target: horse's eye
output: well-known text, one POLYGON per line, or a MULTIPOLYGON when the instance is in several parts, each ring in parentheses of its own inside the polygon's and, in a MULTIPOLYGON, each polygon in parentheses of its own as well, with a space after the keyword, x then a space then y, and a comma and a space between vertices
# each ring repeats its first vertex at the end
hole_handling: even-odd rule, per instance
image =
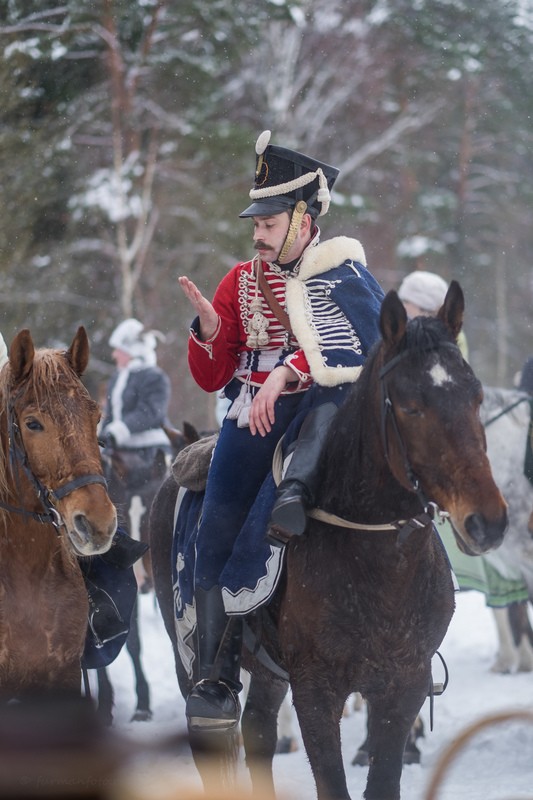
POLYGON ((44 429, 42 425, 37 419, 33 418, 28 418, 25 422, 26 426, 29 430, 36 431, 41 431, 44 429))
POLYGON ((412 407, 403 407, 402 405, 401 410, 406 416, 417 417, 415 416, 420 416, 423 414, 422 413, 419 408, 411 406, 412 407))

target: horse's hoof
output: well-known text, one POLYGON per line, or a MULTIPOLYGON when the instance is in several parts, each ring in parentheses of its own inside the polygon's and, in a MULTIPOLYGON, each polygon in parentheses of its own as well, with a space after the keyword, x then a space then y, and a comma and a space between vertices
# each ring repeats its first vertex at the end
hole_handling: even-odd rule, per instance
POLYGON ((355 755, 351 763, 352 766, 369 766, 369 761, 368 752, 365 750, 359 749, 355 755))
POLYGON ((275 754, 285 754, 289 753, 294 752, 298 749, 298 745, 293 737, 284 736, 278 740, 276 747, 275 754))
POLYGON ((151 721, 153 715, 150 709, 145 710, 137 709, 136 710, 131 718, 130 722, 139 721, 151 721))

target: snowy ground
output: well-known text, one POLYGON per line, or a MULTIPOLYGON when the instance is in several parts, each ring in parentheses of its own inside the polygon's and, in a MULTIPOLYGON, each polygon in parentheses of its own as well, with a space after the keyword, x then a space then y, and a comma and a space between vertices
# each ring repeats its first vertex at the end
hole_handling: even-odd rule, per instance
MULTIPOLYGON (((533 712, 533 674, 498 675, 490 671, 497 649, 495 625, 482 595, 474 592, 458 594, 456 613, 440 650, 448 666, 450 679, 446 693, 435 699, 434 730, 429 731, 429 700, 422 710, 426 731, 426 737, 419 742, 422 753, 422 764, 405 766, 402 779, 402 799, 407 800, 426 800, 429 785, 441 756, 450 743, 471 724, 490 714, 513 710, 533 712)), ((461 750, 446 772, 435 796, 440 800, 533 800, 533 725, 531 721, 511 721, 480 730, 461 750)), ((119 732, 140 741, 153 742, 170 734, 185 732, 184 705, 175 678, 171 648, 152 594, 140 597, 144 668, 151 686, 154 720, 144 723, 129 723, 135 705, 132 666, 125 649, 110 668, 116 694, 115 726, 119 732)), ((185 784, 200 787, 200 782, 187 749, 184 755, 164 758, 152 756, 138 761, 133 779, 139 796, 153 799, 182 796, 174 791, 185 784)), ((288 754, 276 755, 274 762, 276 785, 283 800, 312 800, 316 796, 311 772, 300 740, 298 751, 288 754)), ((361 798, 365 785, 367 768, 350 766, 350 762, 358 746, 364 739, 365 713, 353 711, 342 721, 343 750, 349 790, 353 799, 361 798)), ((441 680, 442 672, 437 659, 434 664, 434 680, 441 680)))

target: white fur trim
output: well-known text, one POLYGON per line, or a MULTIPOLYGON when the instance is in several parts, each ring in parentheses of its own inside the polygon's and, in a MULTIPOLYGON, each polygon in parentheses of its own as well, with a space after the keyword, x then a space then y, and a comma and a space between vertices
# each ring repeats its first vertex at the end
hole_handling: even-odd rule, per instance
POLYGON ((309 248, 305 251, 297 278, 300 281, 305 281, 314 276, 342 264, 348 259, 354 260, 366 266, 366 257, 362 244, 357 240, 349 237, 339 236, 309 248))
POLYGON ((315 334, 308 317, 308 301, 305 281, 328 270, 341 265, 348 259, 358 262, 366 266, 366 259, 363 247, 359 241, 348 237, 336 237, 308 249, 304 255, 298 276, 287 280, 286 291, 286 304, 293 331, 306 356, 313 379, 321 386, 335 386, 347 382, 355 382, 361 373, 362 366, 344 367, 330 367, 326 365, 315 334))
POLYGON ((125 423, 121 420, 115 420, 106 426, 103 433, 108 434, 113 436, 118 447, 122 446, 130 440, 130 432, 125 423))

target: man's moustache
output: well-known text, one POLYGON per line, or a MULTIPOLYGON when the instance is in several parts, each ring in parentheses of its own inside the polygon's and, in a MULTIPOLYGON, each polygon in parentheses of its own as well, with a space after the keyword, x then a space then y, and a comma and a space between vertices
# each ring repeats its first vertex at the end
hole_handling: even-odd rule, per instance
POLYGON ((268 246, 264 241, 259 240, 254 242, 254 249, 264 249, 271 250, 272 248, 268 246))

